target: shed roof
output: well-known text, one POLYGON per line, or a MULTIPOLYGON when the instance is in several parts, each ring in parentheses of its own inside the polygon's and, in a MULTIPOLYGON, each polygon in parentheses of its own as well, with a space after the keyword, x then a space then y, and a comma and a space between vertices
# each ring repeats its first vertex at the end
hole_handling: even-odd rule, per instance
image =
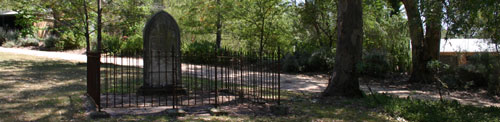
POLYGON ((15 11, 4 11, 0 10, 0 15, 15 15, 19 13, 15 11))
POLYGON ((487 39, 441 39, 440 46, 440 52, 496 52, 495 44, 490 43, 491 41, 487 39))

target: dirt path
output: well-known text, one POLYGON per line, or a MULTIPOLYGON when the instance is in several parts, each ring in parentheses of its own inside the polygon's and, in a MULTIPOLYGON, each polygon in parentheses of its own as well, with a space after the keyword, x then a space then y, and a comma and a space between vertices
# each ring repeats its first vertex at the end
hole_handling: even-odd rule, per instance
MULTIPOLYGON (((303 92, 320 92, 324 90, 328 84, 328 77, 324 75, 304 75, 300 74, 296 75, 292 74, 281 74, 281 89, 285 90, 303 92)), ((412 90, 406 87, 396 86, 391 86, 376 84, 370 84, 371 88, 374 92, 380 93, 384 93, 401 97, 407 97, 409 96, 413 98, 435 100, 439 100, 439 95, 436 91, 430 90, 412 90)), ((494 98, 488 98, 485 90, 472 93, 460 91, 454 91, 444 96, 445 99, 456 100, 463 104, 466 104, 480 106, 493 106, 500 107, 500 102, 498 101, 498 97, 494 98)), ((5 52, 17 54, 21 54, 53 58, 74 61, 82 62, 86 62, 86 56, 81 54, 58 52, 37 51, 33 50, 24 49, 6 48, 0 47, 0 52, 5 52)), ((367 93, 369 93, 367 86, 362 82, 360 88, 367 93)), ((142 64, 142 59, 130 59, 138 61, 142 64)), ((186 66, 181 68, 186 69, 186 66)), ((106 60, 101 62, 107 62, 106 60)))
POLYGON ((18 48, 8 48, 0 47, 0 52, 4 52, 11 53, 20 54, 37 56, 44 57, 60 59, 74 61, 82 62, 86 62, 86 56, 81 54, 68 53, 60 52, 39 51, 35 50, 24 49, 18 48))

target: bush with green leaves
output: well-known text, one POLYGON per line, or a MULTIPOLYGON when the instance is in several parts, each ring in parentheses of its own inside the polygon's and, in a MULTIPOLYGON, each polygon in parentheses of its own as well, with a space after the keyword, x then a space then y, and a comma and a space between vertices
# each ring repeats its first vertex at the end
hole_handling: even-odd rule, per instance
POLYGON ((8 41, 6 42, 1 46, 5 47, 10 48, 19 46, 13 41, 8 41))
POLYGON ((306 71, 311 72, 317 71, 322 72, 327 72, 331 70, 332 70, 333 67, 335 62, 335 50, 332 50, 322 49, 312 53, 308 60, 307 59, 306 71))
POLYGON ((215 51, 216 45, 214 42, 203 40, 199 41, 196 41, 192 43, 184 45, 183 49, 183 52, 188 53, 203 54, 201 53, 213 52, 215 51))
POLYGON ((56 46, 58 49, 67 50, 73 49, 77 49, 81 47, 80 42, 81 41, 85 40, 82 36, 78 35, 71 31, 69 31, 64 33, 63 33, 60 38, 59 44, 56 44, 56 46))
POLYGON ((141 54, 143 53, 143 39, 141 35, 136 34, 136 35, 129 37, 126 40, 125 38, 123 43, 122 41, 119 51, 122 55, 126 55, 141 54))
POLYGON ((300 72, 302 68, 303 69, 299 63, 299 62, 296 56, 292 54, 289 54, 285 55, 282 61, 282 67, 284 72, 295 73, 300 72))
MULTIPOLYGON (((1 46, 8 47, 22 47, 35 46, 39 46, 39 40, 36 38, 32 36, 27 36, 22 38, 8 37, 10 39, 6 39, 5 43, 1 46)), ((15 34, 9 34, 9 36, 15 36, 15 34)))
POLYGON ((39 40, 37 38, 30 36, 23 38, 19 38, 18 41, 17 40, 19 46, 24 46, 22 47, 31 46, 39 46, 39 40))
POLYGON ((6 47, 15 47, 19 46, 19 43, 17 42, 20 34, 19 33, 17 30, 8 30, 8 31, 1 28, 0 29, 0 45, 6 47))
POLYGON ((472 76, 470 77, 465 77, 462 79, 470 79, 474 81, 474 86, 481 87, 487 87, 489 93, 494 94, 500 94, 500 77, 499 79, 500 73, 500 56, 497 54, 485 53, 481 53, 483 54, 479 54, 469 57, 469 61, 467 65, 463 66, 466 67, 465 72, 469 75, 463 75, 466 76, 472 76))
POLYGON ((73 33, 75 32, 68 31, 63 33, 62 33, 60 37, 53 36, 49 36, 43 40, 44 45, 43 47, 47 50, 68 50, 81 48, 82 46, 81 42, 85 40, 85 38, 80 35, 73 33))
POLYGON ((387 76, 389 73, 393 71, 391 63, 389 59, 390 59, 389 55, 387 53, 379 51, 371 51, 363 55, 363 61, 357 65, 357 69, 360 74, 369 76, 382 78, 387 76))
POLYGON ((120 41, 120 37, 111 35, 104 33, 102 35, 102 47, 103 45, 102 49, 107 52, 116 53, 118 53, 120 50, 122 44, 121 44, 122 42, 120 41))
POLYGON ((57 42, 59 38, 55 36, 49 35, 51 36, 49 36, 44 39, 43 40, 43 47, 47 50, 56 50, 55 48, 57 43, 59 42, 57 42))
POLYGON ((0 28, 0 46, 7 40, 6 37, 7 30, 6 32, 1 26, 0 28))
POLYGON ((298 51, 293 53, 287 54, 285 56, 282 61, 282 66, 284 71, 287 72, 291 73, 306 72, 327 72, 331 70, 333 68, 335 60, 335 51, 333 50, 321 49, 320 50, 312 51, 298 51))
POLYGON ((500 95, 500 56, 496 54, 484 53, 468 56, 468 63, 464 65, 456 67, 452 67, 446 70, 441 73, 439 73, 439 77, 447 84, 450 89, 459 89, 482 88, 486 88, 490 94, 495 94, 500 95))
POLYGON ((216 44, 213 42, 212 42, 204 40, 200 41, 195 41, 195 42, 184 45, 183 44, 182 50, 183 54, 188 55, 190 55, 185 57, 185 60, 190 62, 193 63, 202 63, 215 56, 215 54, 216 44))

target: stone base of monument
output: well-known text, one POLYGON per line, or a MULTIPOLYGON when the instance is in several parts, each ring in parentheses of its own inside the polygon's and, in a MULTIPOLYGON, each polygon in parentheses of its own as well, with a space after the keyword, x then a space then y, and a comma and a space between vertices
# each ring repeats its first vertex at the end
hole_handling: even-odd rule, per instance
POLYGON ((150 87, 142 86, 138 89, 137 94, 142 95, 165 95, 169 96, 180 95, 187 95, 187 91, 181 86, 167 85, 169 86, 157 87, 150 87))

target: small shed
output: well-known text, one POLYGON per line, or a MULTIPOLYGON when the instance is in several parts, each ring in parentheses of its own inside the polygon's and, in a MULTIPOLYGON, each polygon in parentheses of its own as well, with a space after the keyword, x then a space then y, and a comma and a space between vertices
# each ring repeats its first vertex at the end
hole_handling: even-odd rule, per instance
MULTIPOLYGON (((15 11, 11 11, 9 10, 5 11, 0 10, 0 28, 1 28, 8 31, 11 30, 20 30, 24 27, 16 24, 16 20, 19 19, 16 15, 20 14, 19 13, 15 11)), ((37 16, 41 18, 41 21, 33 23, 32 24, 31 26, 34 26, 38 28, 35 34, 39 37, 46 37, 49 33, 49 28, 52 27, 54 22, 53 17, 48 16, 46 11, 45 11, 37 14, 37 16)))
POLYGON ((467 57, 478 54, 483 53, 489 53, 496 54, 498 51, 497 45, 491 43, 491 41, 487 39, 441 39, 440 46, 440 61, 450 65, 455 66, 462 65, 467 63, 467 57))
POLYGON ((16 16, 18 13, 19 12, 11 11, 4 11, 0 10, 0 27, 5 30, 18 30, 22 29, 22 27, 18 25, 15 24, 16 18, 17 20, 16 16))

